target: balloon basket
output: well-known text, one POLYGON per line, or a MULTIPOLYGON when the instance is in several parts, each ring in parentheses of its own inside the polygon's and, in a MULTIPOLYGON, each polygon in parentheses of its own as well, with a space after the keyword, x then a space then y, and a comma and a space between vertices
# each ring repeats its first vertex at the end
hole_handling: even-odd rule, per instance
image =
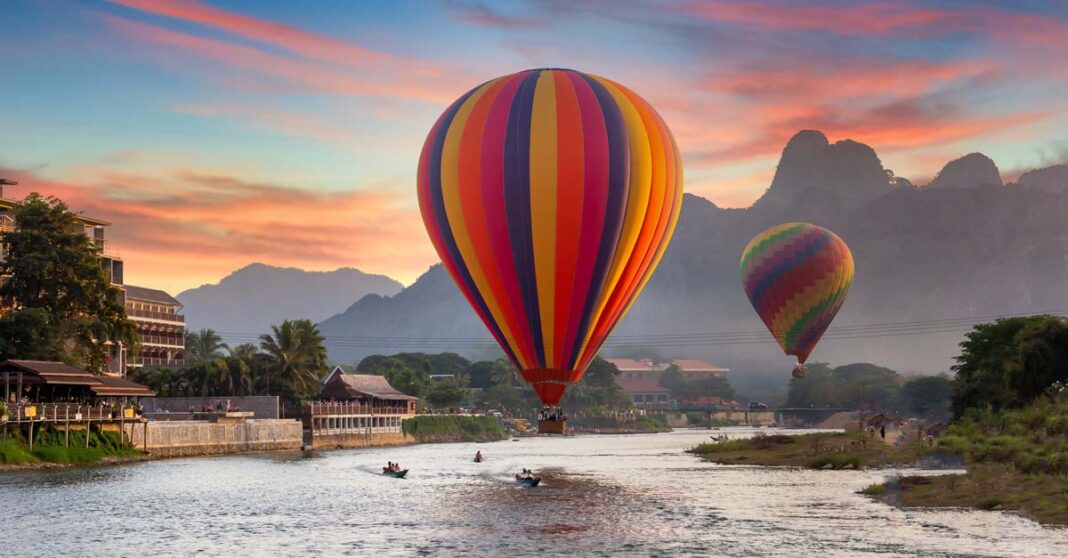
POLYGON ((558 434, 563 435, 566 431, 566 420, 540 420, 538 423, 538 434, 558 434))
POLYGON ((803 365, 798 364, 793 370, 792 374, 793 378, 802 379, 807 378, 807 373, 803 365))

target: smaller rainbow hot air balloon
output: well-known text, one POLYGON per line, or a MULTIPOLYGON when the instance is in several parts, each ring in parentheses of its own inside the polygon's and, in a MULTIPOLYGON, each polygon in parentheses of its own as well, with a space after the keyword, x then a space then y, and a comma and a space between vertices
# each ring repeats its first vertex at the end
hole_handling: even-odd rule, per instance
POLYGON ((755 310, 786 354, 796 356, 798 363, 793 377, 804 378, 803 365, 841 307, 853 282, 854 264, 851 252, 843 240, 827 229, 807 223, 795 222, 772 227, 758 234, 745 248, 740 263, 740 272, 744 288, 755 310))

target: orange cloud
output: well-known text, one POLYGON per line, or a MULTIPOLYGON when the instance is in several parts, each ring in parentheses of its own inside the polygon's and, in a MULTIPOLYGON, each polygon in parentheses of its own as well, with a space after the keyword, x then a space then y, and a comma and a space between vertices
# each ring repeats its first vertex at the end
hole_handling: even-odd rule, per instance
POLYGON ((107 234, 126 263, 126 282, 178 291, 221 276, 249 262, 260 262, 321 270, 352 266, 410 282, 436 260, 419 215, 409 196, 386 185, 332 193, 312 192, 270 183, 255 183, 209 171, 177 170, 158 176, 103 171, 84 183, 48 180, 24 171, 2 169, 5 175, 20 181, 21 192, 36 191, 61 198, 74 210, 113 222, 107 234))

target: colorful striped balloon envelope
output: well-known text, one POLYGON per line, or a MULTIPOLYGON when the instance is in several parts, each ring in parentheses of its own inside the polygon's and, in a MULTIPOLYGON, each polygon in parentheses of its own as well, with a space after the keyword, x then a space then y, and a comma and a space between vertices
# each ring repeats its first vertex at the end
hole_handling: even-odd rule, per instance
POLYGON ((749 242, 741 258, 740 269, 743 285, 753 307, 786 354, 796 356, 799 366, 805 362, 844 302, 852 284, 854 273, 853 257, 845 242, 831 231, 815 225, 797 222, 779 225, 765 230, 749 242))
POLYGON ((645 285, 668 245, 680 212, 683 180, 681 158, 670 131, 653 108, 630 89, 604 78, 571 70, 538 68, 501 77, 476 87, 455 101, 434 124, 423 146, 418 172, 418 191, 422 217, 441 260, 469 302, 510 359, 545 404, 557 405, 568 384, 576 382, 645 285))

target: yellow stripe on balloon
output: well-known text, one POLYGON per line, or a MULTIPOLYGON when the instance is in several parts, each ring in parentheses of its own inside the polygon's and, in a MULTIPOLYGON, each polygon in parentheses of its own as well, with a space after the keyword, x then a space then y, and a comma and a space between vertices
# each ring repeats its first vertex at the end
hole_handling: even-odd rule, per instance
MULTIPOLYGON (((630 99, 611 82, 599 76, 592 76, 613 96, 622 114, 629 142, 630 168, 629 195, 619 238, 604 285, 598 296, 592 321, 595 325, 616 286, 633 250, 645 218, 651 189, 651 153, 645 125, 630 99)), ((595 327, 589 327, 577 354, 582 355, 591 339, 595 327)))
POLYGON ((530 187, 532 239, 545 362, 546 367, 553 367, 555 362, 554 332, 555 308, 557 205, 557 124, 555 89, 555 79, 551 71, 542 71, 538 79, 534 94, 531 119, 530 159, 530 187))
POLYGON ((804 288, 801 292, 787 300, 772 319, 772 328, 774 337, 785 347, 785 341, 790 329, 802 316, 806 312, 820 303, 828 293, 832 293, 841 280, 843 270, 839 267, 819 278, 816 282, 804 288))
MULTIPOLYGON (((483 270, 488 268, 478 261, 478 253, 474 248, 464 215, 464 209, 460 194, 459 163, 461 140, 471 113, 482 97, 497 83, 499 79, 485 84, 468 98, 456 113, 450 125, 442 148, 441 163, 441 190, 449 226, 463 261, 495 321, 499 326, 507 342, 515 351, 517 357, 523 366, 531 366, 519 350, 516 338, 501 310, 501 304, 496 299, 483 270)), ((475 219, 483 219, 480 215, 475 219)))
POLYGON ((660 262, 672 237, 681 212, 682 199, 684 188, 684 180, 682 160, 674 138, 667 126, 661 119, 660 124, 666 136, 670 139, 671 149, 675 156, 675 180, 667 182, 667 187, 675 189, 667 194, 671 197, 672 207, 664 234, 653 258, 642 279, 624 310, 623 315, 627 313, 634 304, 660 262))

